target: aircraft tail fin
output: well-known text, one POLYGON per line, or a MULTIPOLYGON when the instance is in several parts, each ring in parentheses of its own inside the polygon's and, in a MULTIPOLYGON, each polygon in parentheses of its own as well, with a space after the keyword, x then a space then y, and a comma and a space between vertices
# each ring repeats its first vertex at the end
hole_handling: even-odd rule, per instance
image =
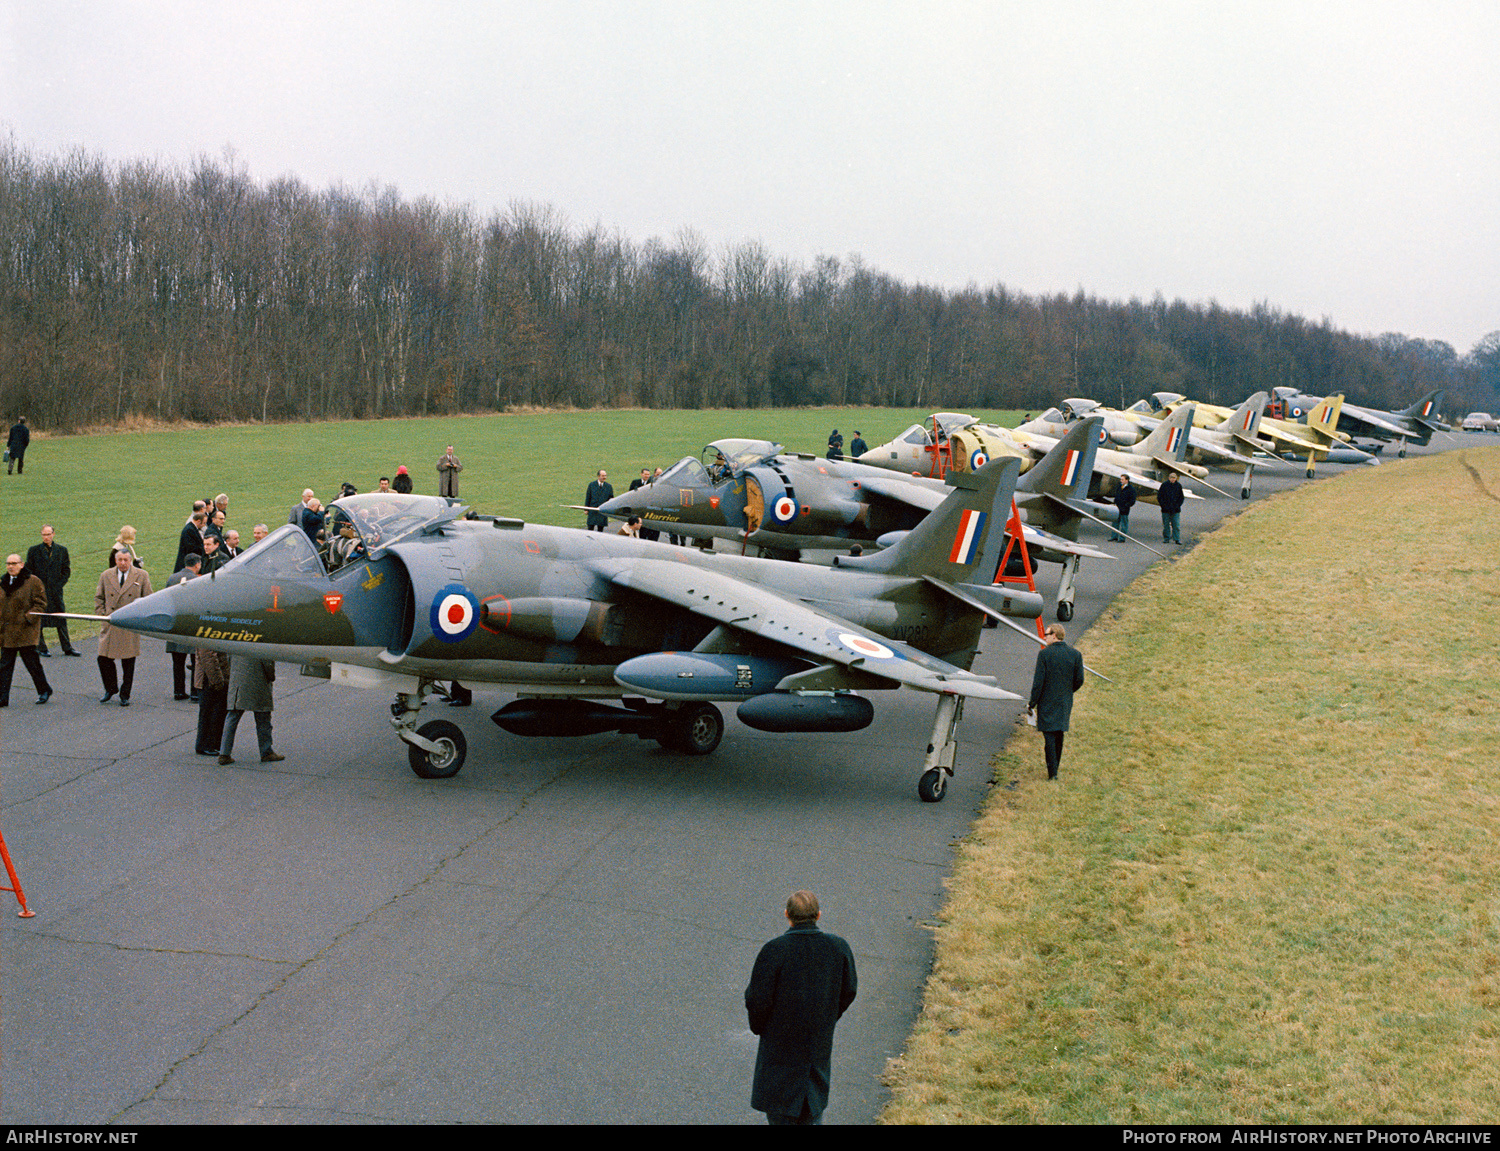
POLYGON ((1317 433, 1317 439, 1321 442, 1348 439, 1347 435, 1338 433, 1338 423, 1344 400, 1343 394, 1336 394, 1325 398, 1307 412, 1305 419, 1306 425, 1317 433))
POLYGON ((1104 422, 1103 417, 1095 416, 1079 422, 1039 461, 1029 469, 1020 487, 1027 492, 1051 495, 1064 500, 1087 498, 1095 460, 1103 432, 1104 422))
POLYGON ((1442 390, 1437 390, 1429 393, 1405 410, 1397 414, 1411 417, 1423 421, 1435 421, 1437 409, 1444 394, 1442 390))
POLYGON ((1185 403, 1177 407, 1169 418, 1161 422, 1150 435, 1133 449, 1138 454, 1154 458, 1159 457, 1180 462, 1186 459, 1189 439, 1189 433, 1197 406, 1191 403, 1185 403))
POLYGON ((946 482, 953 489, 942 503, 892 547, 872 555, 835 558, 835 566, 896 576, 931 577, 948 583, 989 582, 1003 553, 1006 528, 1021 462, 1014 458, 992 460, 976 472, 950 472, 946 482))
POLYGON ((1227 434, 1251 439, 1255 437, 1269 397, 1268 392, 1260 391, 1249 397, 1214 430, 1227 434))

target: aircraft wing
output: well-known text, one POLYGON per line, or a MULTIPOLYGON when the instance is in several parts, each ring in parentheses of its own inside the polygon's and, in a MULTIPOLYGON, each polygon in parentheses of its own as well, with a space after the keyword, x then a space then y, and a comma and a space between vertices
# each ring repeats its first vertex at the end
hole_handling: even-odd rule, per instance
POLYGON ((921 484, 893 478, 861 476, 859 481, 860 489, 866 495, 901 503, 925 512, 935 510, 947 496, 949 489, 939 486, 939 480, 921 484))
POLYGON ((782 596, 768 588, 701 567, 671 561, 612 558, 591 563, 593 570, 614 584, 640 592, 763 639, 804 652, 812 659, 839 664, 894 680, 920 690, 998 700, 1014 700, 1022 698, 997 686, 993 677, 978 676, 896 640, 892 640, 839 617, 782 596))
POLYGON ((1414 431, 1409 427, 1396 422, 1385 413, 1345 403, 1342 408, 1340 415, 1341 420, 1356 424, 1351 433, 1371 439, 1381 439, 1416 438, 1420 433, 1414 431))
POLYGON ((1023 524, 1023 532, 1028 549, 1048 549, 1065 554, 1091 558, 1114 559, 1113 555, 1044 530, 1023 524))

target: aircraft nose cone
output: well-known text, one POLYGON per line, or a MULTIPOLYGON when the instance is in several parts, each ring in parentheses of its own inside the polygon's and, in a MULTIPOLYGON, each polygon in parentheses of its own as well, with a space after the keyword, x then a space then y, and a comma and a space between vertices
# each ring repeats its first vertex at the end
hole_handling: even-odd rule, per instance
POLYGON ((173 627, 175 617, 164 609, 166 605, 157 601, 159 596, 153 595, 116 609, 108 619, 111 624, 133 631, 170 633, 173 627))

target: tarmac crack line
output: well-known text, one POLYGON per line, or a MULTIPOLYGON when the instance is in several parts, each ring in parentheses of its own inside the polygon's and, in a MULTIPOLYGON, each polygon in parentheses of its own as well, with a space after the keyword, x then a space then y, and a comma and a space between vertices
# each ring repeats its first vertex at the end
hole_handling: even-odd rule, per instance
MULTIPOLYGON (((173 1062, 157 1082, 140 1098, 122 1108, 108 1122, 121 1122, 130 1111, 154 1098, 175 1075, 177 1070, 199 1056, 219 1037, 227 1033, 285 988, 294 977, 318 963, 352 934, 368 924, 378 915, 438 877, 446 867, 490 833, 515 819, 526 807, 528 801, 571 773, 575 764, 523 795, 512 810, 492 823, 482 831, 435 862, 426 874, 386 900, 373 906, 366 915, 350 923, 314 953, 301 962, 297 962, 277 982, 260 993, 240 1012, 209 1031, 199 1045, 173 1062)), ((554 884, 532 901, 522 913, 512 918, 507 928, 512 931, 556 888, 554 884)), ((618 820, 602 833, 564 874, 568 874, 620 825, 618 820)))

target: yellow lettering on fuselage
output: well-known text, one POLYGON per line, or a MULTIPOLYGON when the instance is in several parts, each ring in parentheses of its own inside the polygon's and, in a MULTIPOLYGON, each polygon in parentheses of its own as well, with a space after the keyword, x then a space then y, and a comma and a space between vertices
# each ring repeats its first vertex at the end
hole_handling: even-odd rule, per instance
POLYGON ((263 633, 253 633, 246 631, 225 631, 201 625, 195 634, 195 638, 204 638, 214 640, 223 640, 249 642, 260 642, 263 633))

